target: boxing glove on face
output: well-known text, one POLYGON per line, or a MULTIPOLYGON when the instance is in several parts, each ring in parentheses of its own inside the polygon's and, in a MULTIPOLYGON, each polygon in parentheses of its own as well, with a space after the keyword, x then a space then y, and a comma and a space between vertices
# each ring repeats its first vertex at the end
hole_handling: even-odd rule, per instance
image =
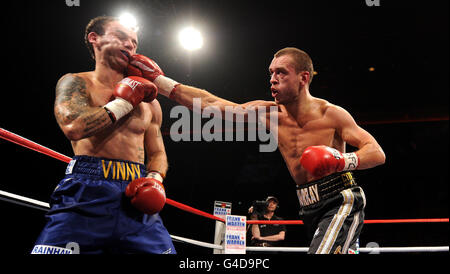
POLYGON ((125 191, 125 195, 130 198, 132 205, 143 213, 151 215, 157 213, 163 209, 166 199, 165 191, 164 187, 161 182, 154 178, 147 177, 143 177, 132 181, 127 186, 125 191))
POLYGON ((153 81, 159 76, 164 74, 160 67, 158 66, 156 62, 149 58, 143 55, 135 54, 130 57, 127 74, 130 76, 138 76, 143 77, 149 80, 153 81))
POLYGON ((132 76, 137 76, 145 78, 155 83, 158 88, 160 94, 170 98, 172 93, 179 84, 179 83, 169 78, 164 76, 164 73, 157 63, 151 59, 143 55, 137 54, 131 56, 129 62, 127 71, 127 75, 132 76))

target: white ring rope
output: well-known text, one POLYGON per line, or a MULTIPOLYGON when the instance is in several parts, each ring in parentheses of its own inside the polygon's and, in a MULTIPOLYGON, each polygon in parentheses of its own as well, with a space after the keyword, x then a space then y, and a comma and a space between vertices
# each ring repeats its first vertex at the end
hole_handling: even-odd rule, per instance
POLYGON ((449 252, 449 246, 433 246, 429 247, 373 247, 359 248, 360 252, 374 253, 383 252, 395 253, 402 252, 449 252))
MULTIPOLYGON (((359 248, 359 253, 383 253, 381 252, 387 253, 410 252, 449 252, 449 246, 433 246, 431 247, 371 247, 359 248)), ((246 250, 251 251, 284 252, 307 252, 309 248, 305 247, 247 247, 246 250)))
MULTIPOLYGON (((378 253, 387 252, 391 253, 404 252, 449 252, 449 246, 433 246, 431 247, 368 247, 358 249, 362 253, 378 253)), ((46 211, 50 208, 49 204, 41 201, 29 198, 0 190, 0 200, 1 200, 41 210, 46 211)), ((278 252, 307 252, 309 247, 254 247, 250 246, 245 248, 247 251, 278 252)), ((218 245, 204 242, 182 237, 180 236, 170 235, 173 240, 184 242, 203 247, 214 249, 224 249, 223 245, 218 245)))
POLYGON ((2 200, 13 203, 29 207, 46 211, 50 208, 50 204, 33 199, 18 195, 3 191, 0 190, 0 200, 2 200))
POLYGON ((221 245, 213 244, 199 241, 191 239, 173 235, 170 235, 172 239, 177 240, 181 242, 184 242, 192 244, 203 247, 214 249, 223 249, 225 248, 221 245))

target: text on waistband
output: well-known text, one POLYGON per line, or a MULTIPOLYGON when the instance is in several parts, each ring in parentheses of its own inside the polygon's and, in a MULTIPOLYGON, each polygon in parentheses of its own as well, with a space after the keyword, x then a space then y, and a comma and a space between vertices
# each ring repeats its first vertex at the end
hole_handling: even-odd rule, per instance
POLYGON ((320 201, 320 199, 318 191, 318 186, 319 185, 315 184, 308 187, 300 189, 297 190, 299 201, 301 206, 305 206, 310 205, 319 201, 320 201))
POLYGON ((139 164, 130 163, 115 161, 102 160, 103 175, 105 179, 122 180, 134 180, 141 177, 140 166, 139 164))

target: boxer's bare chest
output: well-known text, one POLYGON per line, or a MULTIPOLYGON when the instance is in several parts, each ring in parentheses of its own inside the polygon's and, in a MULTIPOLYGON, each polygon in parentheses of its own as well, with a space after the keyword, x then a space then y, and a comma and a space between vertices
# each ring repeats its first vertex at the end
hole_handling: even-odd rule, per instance
MULTIPOLYGON (((95 135, 72 143, 75 153, 79 154, 110 158, 130 160, 142 162, 140 155, 144 150, 144 136, 151 123, 152 115, 150 104, 146 103, 141 103, 128 114, 117 121, 111 126, 107 128, 95 135)), ((96 84, 91 81, 87 81, 87 90, 89 97, 89 104, 93 107, 101 107, 110 101, 114 99, 113 92, 111 88, 96 84)))
MULTIPOLYGON (((127 115, 120 120, 116 122, 116 124, 113 128, 116 133, 121 132, 129 134, 144 134, 145 130, 149 125, 152 117, 152 113, 149 108, 148 104, 142 103, 136 107, 127 115)), ((89 91, 91 102, 91 106, 103 106, 110 101, 114 99, 113 92, 111 88, 100 85, 91 84, 89 91)))
POLYGON ((317 145, 324 145, 336 148, 341 150, 345 144, 337 132, 336 127, 332 120, 322 111, 318 111, 311 114, 300 121, 296 119, 288 113, 284 113, 280 115, 278 129, 278 141, 279 149, 295 182, 300 185, 306 183, 313 178, 301 167, 299 160, 303 152, 307 147, 317 145))

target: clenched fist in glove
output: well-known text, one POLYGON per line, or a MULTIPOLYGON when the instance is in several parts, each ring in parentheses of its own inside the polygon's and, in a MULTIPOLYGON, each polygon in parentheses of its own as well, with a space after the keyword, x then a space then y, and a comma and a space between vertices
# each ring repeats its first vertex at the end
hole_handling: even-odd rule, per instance
POLYGON ((111 118, 114 122, 124 116, 130 112, 142 101, 146 102, 150 102, 154 100, 158 93, 158 89, 155 84, 148 80, 141 77, 134 76, 130 76, 123 79, 117 83, 115 88, 113 92, 115 99, 104 106, 105 109, 111 113, 111 118))
POLYGON ((155 83, 159 90, 160 94, 170 98, 170 94, 174 91, 176 87, 179 83, 167 77, 165 77, 163 72, 156 62, 149 58, 143 55, 135 54, 130 57, 128 68, 127 75, 132 76, 138 76, 143 77, 155 83))
POLYGON ((300 164, 312 175, 317 178, 319 178, 332 173, 344 171, 353 170, 357 168, 359 164, 359 159, 356 153, 343 153, 333 148, 322 145, 320 146, 311 146, 305 149, 300 159, 300 164))
POLYGON ((156 172, 150 172, 148 176, 136 179, 129 183, 125 191, 125 195, 131 199, 131 204, 136 208, 142 212, 151 215, 157 213, 163 209, 166 199, 165 190, 161 180, 163 180, 160 174, 156 172))

